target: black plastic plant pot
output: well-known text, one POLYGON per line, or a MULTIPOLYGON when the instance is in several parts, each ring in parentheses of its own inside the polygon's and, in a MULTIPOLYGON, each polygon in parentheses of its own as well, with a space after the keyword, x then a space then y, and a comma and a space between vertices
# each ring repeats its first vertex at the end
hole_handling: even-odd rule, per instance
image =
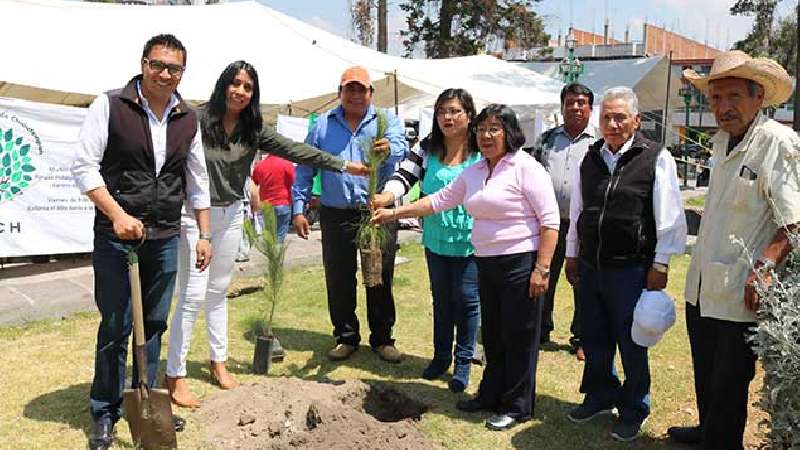
POLYGON ((268 374, 272 364, 272 356, 274 345, 274 339, 270 336, 257 336, 253 359, 253 372, 256 374, 268 374))

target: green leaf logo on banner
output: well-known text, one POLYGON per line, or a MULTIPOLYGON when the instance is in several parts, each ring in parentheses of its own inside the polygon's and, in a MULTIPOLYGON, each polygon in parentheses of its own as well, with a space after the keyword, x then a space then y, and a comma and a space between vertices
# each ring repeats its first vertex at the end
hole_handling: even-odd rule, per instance
POLYGON ((24 190, 30 186, 36 167, 31 163, 31 159, 28 155, 31 147, 29 143, 25 143, 22 136, 15 137, 12 128, 5 130, 0 129, 0 137, 3 141, 0 145, 0 202, 11 200, 16 196, 21 194, 24 190))

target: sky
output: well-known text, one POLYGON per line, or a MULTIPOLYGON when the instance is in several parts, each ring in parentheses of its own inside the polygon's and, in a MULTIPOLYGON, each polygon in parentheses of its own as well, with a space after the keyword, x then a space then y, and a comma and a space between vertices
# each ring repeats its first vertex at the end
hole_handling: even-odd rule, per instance
MULTIPOLYGON (((546 30, 555 39, 561 29, 563 34, 571 23, 577 28, 602 34, 606 11, 613 37, 622 40, 626 26, 630 26, 630 36, 634 41, 642 38, 642 26, 645 21, 660 26, 721 49, 727 49, 751 30, 752 18, 731 15, 727 12, 735 0, 543 0, 535 5, 535 10, 545 18, 546 30)), ((349 38, 353 36, 347 9, 349 0, 258 0, 263 4, 332 32, 349 38)), ((398 31, 405 28, 404 16, 398 6, 401 0, 389 0, 389 53, 397 55, 404 53, 398 31)), ((778 15, 788 14, 796 4, 796 0, 781 0, 778 6, 778 15)))

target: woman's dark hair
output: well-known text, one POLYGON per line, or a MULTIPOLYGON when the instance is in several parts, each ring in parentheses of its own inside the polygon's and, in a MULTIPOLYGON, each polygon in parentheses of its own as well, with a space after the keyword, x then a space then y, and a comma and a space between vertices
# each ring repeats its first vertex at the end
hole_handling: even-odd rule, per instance
POLYGON ((515 153, 525 142, 525 137, 521 129, 515 112, 509 106, 502 104, 490 104, 483 109, 473 120, 471 124, 470 142, 470 146, 479 151, 477 140, 477 134, 475 130, 478 125, 486 120, 490 117, 495 117, 502 125, 505 137, 505 147, 507 153, 515 153))
POLYGON ((208 103, 204 106, 200 121, 203 141, 207 145, 217 147, 224 145, 227 141, 223 125, 223 121, 227 108, 226 93, 228 86, 232 84, 240 70, 244 70, 251 78, 253 82, 253 88, 251 101, 239 115, 238 124, 242 143, 249 146, 255 146, 263 126, 263 121, 260 109, 258 76, 254 67, 245 61, 239 60, 228 65, 218 79, 208 103))
MULTIPOLYGON (((440 93, 435 102, 432 129, 427 141, 428 145, 427 151, 434 155, 441 161, 446 155, 446 149, 444 143, 444 136, 438 124, 438 110, 441 105, 447 101, 453 99, 458 100, 461 104, 470 121, 475 117, 476 111, 472 97, 466 90, 459 88, 449 88, 440 93)), ((468 145, 468 152, 471 154, 477 151, 477 150, 468 145)), ((468 133, 471 133, 471 128, 468 126, 468 133)))

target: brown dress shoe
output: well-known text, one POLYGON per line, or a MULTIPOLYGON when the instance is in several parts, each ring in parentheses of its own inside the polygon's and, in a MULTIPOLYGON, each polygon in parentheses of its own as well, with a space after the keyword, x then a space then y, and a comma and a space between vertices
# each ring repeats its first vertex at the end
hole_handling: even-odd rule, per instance
POLYGON ((332 361, 340 361, 349 358, 352 354, 358 350, 358 347, 356 346, 345 344, 340 343, 330 350, 329 350, 327 354, 328 358, 332 361))
POLYGON ((175 377, 165 376, 165 384, 169 392, 172 403, 178 406, 186 408, 196 408, 200 406, 200 403, 192 394, 184 377, 175 377))
POLYGON ((576 356, 577 360, 582 361, 586 360, 585 359, 585 355, 584 351, 582 347, 577 347, 576 350, 576 356))
POLYGON ((210 361, 210 373, 212 378, 219 386, 223 390, 235 389, 239 384, 236 380, 227 370, 224 362, 220 362, 210 361))
POLYGON ((391 344, 380 346, 375 349, 381 359, 388 362, 393 363, 399 363, 402 358, 402 354, 395 346, 391 344))

